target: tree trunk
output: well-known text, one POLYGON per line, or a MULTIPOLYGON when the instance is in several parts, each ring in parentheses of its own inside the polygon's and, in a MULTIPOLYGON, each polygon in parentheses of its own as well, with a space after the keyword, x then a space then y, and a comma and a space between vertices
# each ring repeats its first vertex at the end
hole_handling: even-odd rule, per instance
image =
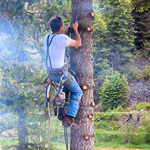
MULTIPOLYGON (((81 101, 80 107, 77 116, 77 123, 79 123, 80 127, 78 130, 71 129, 71 150, 94 150, 94 110, 92 104, 94 102, 93 93, 94 84, 93 79, 93 34, 94 36, 93 29, 93 22, 94 18, 91 16, 91 12, 93 12, 92 7, 92 0, 72 0, 72 22, 78 21, 79 23, 79 32, 81 36, 82 42, 82 47, 77 50, 76 51, 73 47, 71 50, 71 56, 70 60, 71 64, 71 68, 76 74, 76 79, 81 88, 83 88, 83 86, 88 88, 87 90, 83 90, 83 95, 81 101), (88 32, 87 29, 89 26, 91 28, 91 32, 88 32), (90 114, 91 120, 89 117, 90 114)), ((74 33, 72 33, 72 38, 74 38, 74 33)))
POLYGON ((26 146, 25 148, 26 142, 27 130, 25 121, 26 119, 25 108, 23 106, 23 101, 25 101, 20 98, 18 101, 18 139, 19 143, 18 146, 18 150, 26 150, 26 146))

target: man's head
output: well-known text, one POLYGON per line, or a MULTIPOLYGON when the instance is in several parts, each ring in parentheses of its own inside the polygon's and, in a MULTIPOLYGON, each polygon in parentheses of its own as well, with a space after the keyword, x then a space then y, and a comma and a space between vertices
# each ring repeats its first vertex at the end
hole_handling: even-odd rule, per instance
POLYGON ((52 32, 57 33, 55 32, 60 32, 60 33, 64 32, 64 24, 61 18, 62 17, 57 16, 52 18, 51 18, 49 22, 49 24, 51 28, 52 32))

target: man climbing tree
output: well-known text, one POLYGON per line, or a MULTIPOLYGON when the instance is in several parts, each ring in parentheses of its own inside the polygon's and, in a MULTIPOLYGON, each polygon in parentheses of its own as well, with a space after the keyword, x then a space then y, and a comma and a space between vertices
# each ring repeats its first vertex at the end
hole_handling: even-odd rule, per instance
POLYGON ((68 108, 67 114, 62 118, 63 124, 63 126, 68 127, 71 125, 71 127, 75 129, 79 128, 79 125, 74 122, 74 118, 75 118, 79 108, 82 95, 82 91, 75 79, 68 71, 65 60, 65 51, 66 47, 71 46, 76 47, 76 48, 81 46, 81 40, 80 36, 78 32, 78 21, 71 25, 73 29, 75 34, 75 40, 72 39, 66 35, 65 35, 68 31, 69 27, 68 26, 64 32, 64 24, 61 18, 62 17, 57 16, 57 17, 52 18, 49 23, 52 31, 51 35, 46 34, 44 41, 44 46, 46 54, 46 65, 49 78, 51 82, 61 83, 59 82, 63 80, 65 88, 66 91, 70 91, 71 92, 71 96, 68 108))
MULTIPOLYGON (((76 78, 78 83, 83 90, 83 94, 80 105, 79 111, 76 118, 77 123, 80 125, 80 128, 76 130, 72 129, 71 132, 71 150, 94 150, 94 122, 93 113, 94 115, 93 109, 94 105, 93 90, 94 86, 93 77, 93 26, 94 14, 92 8, 92 0, 72 0, 72 22, 78 21, 79 23, 79 27, 78 29, 81 36, 82 42, 82 47, 80 47, 77 52, 73 47, 71 50, 71 69, 73 69, 76 74, 76 78)), ((73 39, 75 35, 73 32, 72 37, 73 39)))

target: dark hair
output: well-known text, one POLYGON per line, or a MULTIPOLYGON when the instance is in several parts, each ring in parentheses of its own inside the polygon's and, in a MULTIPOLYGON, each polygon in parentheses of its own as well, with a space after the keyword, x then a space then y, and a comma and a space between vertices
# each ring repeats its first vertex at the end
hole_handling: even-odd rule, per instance
POLYGON ((61 18, 62 17, 57 16, 55 17, 54 17, 50 19, 49 24, 51 28, 52 32, 58 32, 61 26, 62 27, 63 26, 63 22, 61 18))

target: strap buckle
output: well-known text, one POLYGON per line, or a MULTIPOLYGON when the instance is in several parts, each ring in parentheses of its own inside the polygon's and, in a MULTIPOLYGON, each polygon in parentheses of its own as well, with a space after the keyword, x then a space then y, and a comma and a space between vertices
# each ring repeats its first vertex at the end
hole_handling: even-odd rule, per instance
POLYGON ((66 75, 63 74, 60 79, 59 85, 62 86, 64 83, 66 79, 64 79, 62 78, 66 75))

